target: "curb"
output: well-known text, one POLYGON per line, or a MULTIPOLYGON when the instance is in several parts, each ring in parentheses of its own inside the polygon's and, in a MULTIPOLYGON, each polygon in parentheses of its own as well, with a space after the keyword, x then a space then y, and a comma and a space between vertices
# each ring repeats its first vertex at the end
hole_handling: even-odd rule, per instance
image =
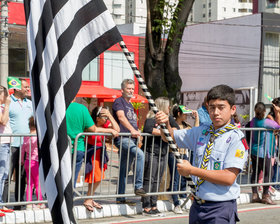
MULTIPOLYGON (((98 210, 96 209, 92 212, 87 211, 85 207, 81 205, 75 206, 73 210, 76 220, 97 219, 108 217, 124 216, 142 214, 142 206, 140 200, 135 206, 131 206, 124 204, 118 205, 120 204, 115 204, 103 205, 103 210, 98 210)), ((49 209, 42 209, 40 210, 28 210, 16 211, 12 213, 6 213, 6 216, 0 218, 0 224, 29 223, 37 223, 52 222, 51 215, 49 209)), ((174 205, 169 201, 165 201, 159 200, 157 203, 158 210, 162 212, 169 212, 174 209, 174 205)), ((242 193, 237 200, 237 205, 243 204, 247 204, 251 202, 251 198, 252 194, 250 193, 242 193)), ((279 193, 272 197, 273 200, 280 200, 280 193, 279 193)), ((191 201, 188 202, 183 209, 188 210, 191 205, 191 201)), ((182 199, 180 198, 181 204, 185 201, 182 199)))

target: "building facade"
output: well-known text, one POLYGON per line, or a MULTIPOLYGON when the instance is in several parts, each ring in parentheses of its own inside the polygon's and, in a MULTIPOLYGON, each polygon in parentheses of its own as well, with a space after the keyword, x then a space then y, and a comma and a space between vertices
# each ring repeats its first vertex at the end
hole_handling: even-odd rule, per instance
POLYGON ((253 0, 254 5, 253 6, 253 13, 265 12, 272 13, 280 13, 280 4, 279 0, 253 0))
POLYGON ((125 15, 125 9, 126 1, 128 0, 104 0, 104 2, 106 5, 108 9, 111 13, 112 16, 114 20, 117 25, 122 24, 124 24, 126 22, 125 15))
POLYGON ((209 89, 214 86, 220 84, 226 84, 241 92, 237 96, 238 114, 253 116, 255 103, 260 101, 265 103, 268 109, 271 105, 271 101, 266 96, 275 98, 280 96, 280 29, 279 27, 280 15, 271 13, 260 13, 251 15, 189 26, 185 29, 179 55, 179 73, 183 83, 182 88, 184 103, 190 102, 194 105, 199 106, 203 102, 203 98, 209 89), (202 82, 205 78, 208 82, 202 82))
POLYGON ((193 23, 200 22, 206 22, 226 19, 236 17, 252 14, 252 0, 229 0, 231 1, 225 0, 202 0, 198 1, 195 1, 194 5, 193 6, 192 15, 191 15, 189 20, 195 22, 193 23))

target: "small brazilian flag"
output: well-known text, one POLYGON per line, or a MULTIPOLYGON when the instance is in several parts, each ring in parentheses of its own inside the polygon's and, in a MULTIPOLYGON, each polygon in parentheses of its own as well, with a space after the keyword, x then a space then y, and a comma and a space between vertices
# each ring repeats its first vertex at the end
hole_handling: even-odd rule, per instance
POLYGON ((20 82, 19 78, 12 77, 8 77, 7 79, 8 89, 16 89, 21 90, 21 80, 20 82))

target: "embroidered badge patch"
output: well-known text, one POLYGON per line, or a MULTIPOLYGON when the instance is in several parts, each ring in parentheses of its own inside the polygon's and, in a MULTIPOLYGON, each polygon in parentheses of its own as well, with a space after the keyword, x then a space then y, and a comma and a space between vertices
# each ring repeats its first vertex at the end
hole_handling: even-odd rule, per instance
POLYGON ((201 141, 203 141, 203 138, 199 138, 199 142, 198 140, 197 145, 203 146, 205 144, 201 141))
POLYGON ((231 137, 229 137, 226 141, 226 143, 229 143, 231 141, 231 137))
POLYGON ((221 162, 214 162, 214 170, 220 170, 221 164, 221 162))
POLYGON ((246 151, 247 149, 248 151, 249 147, 247 143, 247 141, 245 137, 244 136, 241 140, 243 145, 244 145, 246 151))
POLYGON ((242 159, 244 158, 245 151, 243 150, 237 149, 235 155, 235 157, 242 159))

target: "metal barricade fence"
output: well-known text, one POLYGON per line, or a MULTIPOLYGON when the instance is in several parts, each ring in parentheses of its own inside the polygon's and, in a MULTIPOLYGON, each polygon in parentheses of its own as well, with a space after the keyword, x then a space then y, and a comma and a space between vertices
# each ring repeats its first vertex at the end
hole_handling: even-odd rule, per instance
POLYGON ((280 164, 279 159, 280 158, 279 149, 280 144, 279 139, 279 132, 278 130, 262 128, 239 128, 243 132, 248 140, 249 149, 248 158, 242 173, 238 177, 237 181, 240 186, 244 188, 247 187, 273 186, 280 185, 280 181, 279 168, 280 164), (258 142, 254 146, 254 150, 252 150, 253 144, 253 134, 254 136, 254 143, 258 142), (269 180, 265 182, 265 176, 269 180), (254 181, 251 180, 254 179, 254 181), (260 181, 257 180, 260 179, 260 181))
MULTIPOLYGON (((126 153, 123 149, 123 142, 132 139, 130 134, 120 133, 120 148, 118 149, 114 144, 114 140, 112 139, 106 143, 104 138, 102 141, 102 147, 97 150, 96 141, 93 146, 94 150, 92 157, 93 170, 95 170, 95 162, 97 159, 96 152, 101 149, 102 155, 100 161, 101 162, 100 166, 103 167, 104 163, 105 144, 109 159, 107 165, 107 169, 105 173, 105 179, 101 178, 99 187, 96 190, 94 196, 85 195, 88 190, 85 184, 75 189, 76 197, 75 195, 74 200, 93 198, 106 198, 129 197, 135 196, 134 192, 134 188, 137 176, 135 175, 138 164, 137 163, 137 157, 140 156, 136 153, 130 153, 130 149, 126 153), (125 194, 118 194, 119 188, 119 178, 121 170, 120 171, 121 162, 126 164, 122 164, 127 172, 125 172, 125 194)), ((157 155, 157 160, 161 159, 164 161, 163 168, 161 163, 157 163, 157 173, 153 175, 153 180, 155 177, 157 184, 156 189, 162 188, 161 191, 157 190, 155 192, 151 192, 151 182, 148 183, 148 195, 184 194, 189 193, 189 189, 186 193, 186 189, 182 190, 181 189, 182 176, 179 176, 178 183, 179 187, 177 191, 173 191, 173 185, 170 187, 170 191, 167 190, 169 186, 168 173, 168 159, 172 152, 169 152, 169 147, 165 156, 157 155), (163 175, 160 175, 160 170, 163 169, 163 175)), ((91 136, 111 136, 111 134, 99 133, 80 133, 75 139, 73 155, 73 180, 74 180, 77 152, 77 144, 79 138, 84 135, 85 137, 86 149, 84 161, 88 161, 87 155, 88 147, 88 139, 91 136)), ((141 135, 142 140, 138 139, 136 141, 137 151, 141 151, 144 155, 143 159, 144 163, 147 158, 145 156, 147 152, 146 138, 151 137, 153 142, 151 150, 154 150, 154 140, 155 136, 143 133, 141 135), (143 144, 142 149, 138 145, 143 144)), ((85 183, 85 178, 86 174, 85 171, 86 164, 79 170, 82 177, 82 182, 85 183)), ((152 179, 152 169, 148 170, 143 169, 143 172, 152 179)), ((176 170, 175 161, 177 160, 173 157, 174 165, 172 168, 173 177, 176 170)), ((142 184, 144 181, 144 174, 142 178, 142 184)), ((91 185, 91 192, 93 189, 93 185, 91 185)), ((153 160, 154 156, 150 159, 153 160)), ((171 180, 173 184, 174 180, 171 180)), ((94 175, 94 173, 90 175, 94 175)))
POLYGON ((38 180, 39 188, 37 188, 37 183, 33 182, 34 173, 38 178, 39 174, 39 166, 33 162, 32 153, 33 150, 32 145, 32 141, 31 137, 37 137, 36 134, 0 134, 0 142, 1 144, 1 139, 8 138, 10 143, 12 142, 14 138, 20 138, 20 147, 15 147, 10 144, 9 147, 10 152, 9 167, 9 171, 8 176, 5 182, 2 197, 3 203, 0 203, 0 206, 14 206, 20 209, 22 205, 33 204, 37 203, 44 204, 48 201, 44 200, 38 200, 38 199, 42 193, 40 187, 39 181, 38 180), (23 142, 24 137, 28 137, 26 148, 27 152, 23 152, 23 142), (25 200, 29 198, 29 201, 25 200), (25 155, 28 153, 28 156, 25 155))
MULTIPOLYGON (((125 155, 122 149, 124 142, 132 139, 130 134, 120 133, 120 148, 115 147, 112 137, 108 142, 102 137, 101 144, 97 145, 97 137, 91 147, 92 153, 91 158, 88 158, 88 139, 91 136, 105 136, 110 139, 111 134, 101 133, 80 133, 76 138, 72 149, 73 179, 73 185, 74 187, 75 172, 77 153, 77 144, 79 137, 84 136, 85 147, 84 158, 80 172, 82 183, 74 188, 74 201, 83 200, 89 198, 99 198, 111 200, 120 197, 135 197, 134 189, 136 180, 140 179, 135 175, 137 167, 137 158, 138 154, 127 152, 125 155), (86 175, 86 166, 92 159, 92 171, 97 164, 101 170, 99 186, 95 189, 94 184, 88 185, 85 181, 89 182, 94 179, 94 172, 86 175), (125 174, 125 192, 122 194, 118 194, 119 189, 120 165, 128 171, 125 174), (103 168, 105 163, 104 158, 109 159, 106 171, 103 168), (96 192, 92 195, 93 190, 96 192), (91 186, 90 191, 88 186, 91 186)), ((142 143, 142 147, 137 149, 142 151, 144 163, 148 159, 147 154, 153 164, 153 161, 163 159, 163 163, 157 162, 157 172, 153 173, 154 169, 142 168, 148 182, 147 191, 148 195, 174 195, 178 194, 182 195, 190 193, 189 187, 185 189, 181 183, 185 182, 180 175, 179 180, 174 179, 176 168, 174 158, 173 167, 168 168, 168 160, 172 162, 172 152, 167 151, 166 155, 162 156, 159 151, 158 156, 153 152, 154 146, 155 136, 143 132, 141 135, 142 140, 138 139, 135 143, 139 147, 142 143), (147 146, 147 137, 152 138, 152 145, 147 146), (157 183, 152 190, 152 179, 157 183), (147 153, 147 147, 149 147, 150 152, 147 153), (173 177, 169 181, 169 176, 173 177), (174 187, 174 182, 178 184, 174 187)), ((252 148, 252 135, 258 136, 259 145, 262 143, 261 136, 263 132, 266 137, 267 133, 273 131, 268 129, 260 128, 240 128, 250 139, 248 144, 250 148, 247 162, 243 170, 238 177, 237 181, 243 189, 256 186, 280 185, 279 170, 279 152, 278 154, 279 145, 278 136, 276 136, 276 147, 274 156, 275 162, 275 167, 267 166, 267 159, 261 164, 262 159, 259 154, 261 149, 258 146, 257 155, 255 159, 257 170, 255 170, 255 182, 251 183, 252 173, 252 154, 250 149, 252 148), (257 175, 262 168, 264 177, 268 177, 269 181, 258 183, 257 179, 257 175), (272 172, 274 168, 276 172, 272 172)), ((46 200, 39 201, 34 193, 31 201, 26 201, 26 192, 24 192, 24 201, 20 200, 20 191, 22 184, 20 180, 17 189, 17 198, 14 197, 15 193, 13 189, 14 185, 13 181, 7 181, 8 185, 8 193, 7 200, 0 205, 7 206, 17 206, 31 204, 46 203, 46 200)), ((29 134, 25 135, 21 134, 0 134, 0 142, 3 137, 13 137, 36 136, 29 134)), ((20 179, 23 169, 20 162, 22 147, 19 150, 18 177, 20 179)), ((28 178, 30 181, 31 173, 31 146, 29 146, 29 159, 28 178)), ((188 159, 191 159, 191 153, 186 149, 181 151, 188 154, 188 159)), ((12 173, 10 169, 8 180, 11 180, 12 173)), ((141 181, 144 182, 144 174, 141 181)), ((69 138, 69 143, 71 146, 71 141, 69 138)), ((12 153, 9 154, 11 159, 12 153)), ((10 150, 13 148, 10 145, 10 150)), ((21 143, 23 142, 21 137, 21 143)))

